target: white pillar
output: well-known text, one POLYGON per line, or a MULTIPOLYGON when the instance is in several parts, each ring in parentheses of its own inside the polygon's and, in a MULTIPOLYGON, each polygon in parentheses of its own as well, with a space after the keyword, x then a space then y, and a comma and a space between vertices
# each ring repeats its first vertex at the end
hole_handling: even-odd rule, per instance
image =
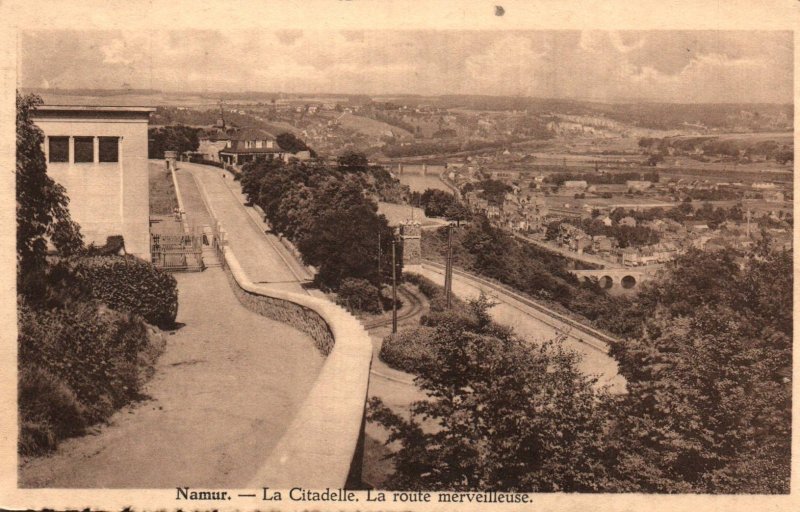
POLYGON ((73 136, 69 136, 68 145, 68 163, 73 164, 75 160, 74 157, 74 138, 73 136))
POLYGON ((93 162, 95 163, 99 163, 99 137, 95 136, 93 138, 93 162))
POLYGON ((44 140, 44 147, 43 149, 45 157, 45 161, 49 164, 49 136, 45 135, 44 140))
POLYGON ((123 152, 123 138, 121 135, 118 139, 118 156, 117 160, 118 164, 118 170, 120 178, 119 180, 120 184, 120 202, 119 200, 120 208, 120 221, 124 227, 124 206, 125 200, 124 187, 125 189, 124 183, 123 152))

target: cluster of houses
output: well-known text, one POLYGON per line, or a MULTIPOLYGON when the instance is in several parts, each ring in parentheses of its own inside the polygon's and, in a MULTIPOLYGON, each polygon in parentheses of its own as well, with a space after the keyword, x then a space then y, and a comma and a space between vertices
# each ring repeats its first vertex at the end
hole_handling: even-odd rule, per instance
MULTIPOLYGON (((685 250, 678 232, 681 225, 673 221, 668 221, 678 226, 669 226, 678 229, 670 232, 676 236, 667 236, 670 231, 664 230, 661 241, 657 243, 634 247, 619 248, 619 243, 614 237, 603 235, 589 235, 580 228, 568 223, 562 223, 559 227, 556 243, 560 246, 581 254, 585 252, 594 254, 610 262, 628 266, 641 266, 665 263, 672 260, 685 250)), ((618 224, 625 226, 635 226, 636 222, 632 217, 623 217, 618 224)), ((599 220, 609 227, 614 222, 609 216, 603 216, 599 220)), ((653 229, 655 223, 644 223, 653 229)), ((668 223, 657 221, 665 228, 668 223)))
MULTIPOLYGON (((593 218, 609 227, 614 225, 636 227, 637 220, 629 215, 615 221, 607 214, 616 207, 638 209, 659 206, 665 210, 676 206, 679 202, 654 201, 652 205, 641 201, 629 204, 577 204, 560 197, 584 197, 580 194, 613 194, 662 195, 671 190, 676 193, 676 201, 681 197, 678 193, 690 190, 737 190, 742 199, 757 195, 761 207, 753 210, 754 218, 766 216, 776 224, 786 224, 779 214, 779 203, 785 207, 782 187, 773 183, 759 182, 745 185, 740 183, 710 183, 704 180, 664 180, 658 183, 645 180, 628 180, 624 184, 592 185, 583 180, 567 181, 557 187, 547 182, 543 175, 533 176, 514 171, 481 172, 478 162, 448 162, 446 179, 457 186, 469 183, 478 188, 480 179, 488 177, 506 183, 510 189, 498 202, 492 203, 476 188, 463 194, 462 199, 470 210, 485 214, 494 225, 515 232, 543 236, 547 226, 554 221, 577 220, 593 218)), ((635 247, 619 248, 619 242, 614 237, 602 235, 591 236, 572 223, 562 222, 555 244, 579 254, 592 253, 610 262, 630 266, 660 264, 671 260, 691 247, 714 249, 729 247, 744 249, 751 247, 759 237, 759 229, 749 223, 725 222, 716 229, 710 229, 707 222, 702 220, 688 220, 682 223, 666 217, 640 223, 658 234, 659 242, 635 247)), ((778 244, 791 244, 791 229, 785 226, 770 229, 778 244)))

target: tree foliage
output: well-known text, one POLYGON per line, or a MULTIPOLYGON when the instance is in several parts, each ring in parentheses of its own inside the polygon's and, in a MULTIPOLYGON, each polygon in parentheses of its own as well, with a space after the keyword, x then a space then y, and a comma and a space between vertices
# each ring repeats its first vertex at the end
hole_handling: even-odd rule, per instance
MULTIPOLYGON (((742 258, 731 251, 708 252, 691 251, 677 260, 635 297, 607 303, 602 294, 585 288, 572 292, 572 301, 585 301, 584 308, 595 307, 613 322, 631 321, 611 351, 628 386, 624 394, 608 397, 575 369, 573 356, 554 343, 520 345, 511 332, 491 323, 484 307, 440 311, 424 316, 423 328, 388 339, 390 358, 418 375, 417 382, 429 399, 412 406, 412 420, 402 418, 374 399, 369 417, 390 430, 390 441, 402 446, 393 454, 397 468, 388 485, 405 489, 470 489, 685 493, 785 493, 789 490, 791 443, 792 253, 771 251, 765 245, 742 258)), ((479 243, 490 243, 485 233, 479 243)))
POLYGON ((399 443, 402 447, 393 454, 396 470, 386 486, 393 489, 538 491, 595 491, 604 485, 603 451, 596 439, 602 437, 606 422, 605 393, 594 389, 594 380, 581 374, 577 367, 579 357, 556 341, 533 345, 489 320, 485 298, 471 303, 468 312, 441 315, 436 326, 416 331, 433 350, 417 366, 416 384, 428 394, 428 399, 411 405, 412 418, 408 420, 394 413, 378 399, 371 398, 368 417, 390 430, 389 443, 399 443))
POLYGON ((296 244, 305 263, 317 267, 316 283, 324 288, 337 290, 345 278, 365 279, 375 286, 379 286, 391 276, 390 252, 394 234, 384 216, 377 213, 377 205, 372 197, 379 194, 376 179, 362 155, 351 155, 333 169, 319 161, 283 163, 279 161, 251 163, 245 166, 241 177, 242 187, 249 200, 262 208, 274 231, 284 235, 296 244), (378 263, 379 240, 382 257, 379 271, 378 263))
POLYGON ((670 265, 665 275, 654 285, 645 287, 637 300, 637 307, 648 317, 641 336, 620 342, 612 350, 628 383, 628 394, 620 401, 615 436, 620 452, 620 478, 638 490, 664 492, 761 493, 788 493, 791 428, 791 396, 788 378, 791 372, 792 307, 792 261, 790 252, 755 253, 740 261, 732 251, 707 252, 691 251, 670 265))
POLYGON ((154 159, 164 159, 164 151, 176 151, 180 154, 189 151, 196 151, 199 146, 199 136, 202 132, 202 129, 179 124, 150 128, 148 130, 148 157, 154 159))
POLYGON ((297 153, 301 151, 309 151, 312 157, 316 156, 315 152, 308 147, 304 141, 293 134, 289 132, 285 132, 276 136, 276 141, 279 147, 291 153, 297 153))
POLYGON ((78 253, 83 249, 83 241, 78 224, 72 220, 68 209, 69 201, 66 190, 47 175, 47 165, 42 149, 44 134, 33 122, 32 113, 43 101, 36 95, 21 96, 18 92, 16 99, 17 114, 16 119, 17 148, 16 173, 17 265, 18 289, 24 294, 33 273, 45 271, 48 240, 61 255, 67 256, 78 253))

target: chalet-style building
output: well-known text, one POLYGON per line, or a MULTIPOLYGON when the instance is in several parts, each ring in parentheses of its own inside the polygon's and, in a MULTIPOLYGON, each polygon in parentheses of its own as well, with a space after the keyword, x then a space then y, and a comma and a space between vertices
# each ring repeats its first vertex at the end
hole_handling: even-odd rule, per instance
POLYGON ((248 129, 240 132, 234 135, 228 140, 225 148, 219 150, 219 161, 229 165, 241 165, 249 162, 263 160, 283 159, 286 152, 279 146, 273 136, 260 130, 252 130, 248 129))
MULTIPOLYGON (((266 132, 256 129, 245 129, 225 139, 221 138, 214 142, 218 146, 224 142, 225 146, 218 150, 218 161, 228 165, 237 166, 256 161, 268 161, 276 159, 287 161, 291 158, 296 158, 300 160, 307 160, 311 156, 309 150, 292 153, 280 147, 274 137, 266 132)), ((213 142, 209 140, 207 147, 213 142)))

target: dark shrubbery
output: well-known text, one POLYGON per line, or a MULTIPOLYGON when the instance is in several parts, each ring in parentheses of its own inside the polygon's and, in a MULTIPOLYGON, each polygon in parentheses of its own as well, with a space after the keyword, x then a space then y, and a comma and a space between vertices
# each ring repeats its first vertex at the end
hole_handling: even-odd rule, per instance
POLYGON ((35 365, 19 369, 19 404, 20 426, 19 451, 24 456, 53 450, 60 439, 71 437, 80 434, 86 425, 86 409, 76 396, 73 390, 61 379, 35 365))
POLYGON ((222 168, 224 169, 225 165, 221 162, 206 159, 199 155, 191 155, 189 158, 189 162, 222 168))
MULTIPOLYGON (((386 170, 370 167, 364 155, 348 153, 339 158, 335 167, 320 161, 299 162, 294 160, 287 163, 278 160, 249 163, 243 167, 240 182, 248 202, 261 208, 273 231, 284 236, 295 244, 305 263, 318 268, 314 283, 322 289, 337 291, 345 278, 365 279, 377 287, 391 279, 392 268, 388 258, 382 258, 380 266, 376 265, 379 250, 383 255, 389 254, 395 236, 385 217, 379 213, 375 197, 398 197, 404 194, 397 183, 386 170)), ((397 265, 399 273, 402 268, 402 256, 397 265)))
POLYGON ((52 449, 59 440, 80 433, 84 426, 104 420, 117 409, 138 397, 140 388, 160 348, 151 346, 147 327, 138 316, 111 310, 104 306, 89 302, 74 302, 57 309, 33 309, 21 302, 19 306, 19 356, 20 450, 22 454, 36 454, 52 449))
POLYGON ((436 356, 435 338, 433 334, 437 328, 462 330, 479 328, 480 321, 474 314, 470 306, 455 296, 451 297, 451 309, 446 309, 444 288, 425 277, 415 274, 405 274, 404 279, 411 284, 415 284, 423 295, 429 299, 430 311, 421 317, 420 327, 402 331, 384 338, 379 355, 390 367, 418 375, 426 365, 432 364, 436 356))
POLYGON ((337 302, 351 310, 372 313, 380 313, 382 309, 380 292, 377 287, 365 279, 353 278, 344 278, 337 293, 337 302))
POLYGON ((169 326, 174 323, 177 312, 178 302, 177 285, 173 276, 155 267, 151 264, 131 256, 123 257, 89 257, 78 260, 77 269, 90 286, 92 297, 119 311, 126 311, 140 315, 149 323, 160 326, 169 326))
POLYGON ((423 366, 430 364, 435 360, 435 349, 430 341, 433 337, 434 329, 425 326, 421 326, 401 331, 384 338, 379 355, 381 359, 393 368, 417 375, 423 366))

